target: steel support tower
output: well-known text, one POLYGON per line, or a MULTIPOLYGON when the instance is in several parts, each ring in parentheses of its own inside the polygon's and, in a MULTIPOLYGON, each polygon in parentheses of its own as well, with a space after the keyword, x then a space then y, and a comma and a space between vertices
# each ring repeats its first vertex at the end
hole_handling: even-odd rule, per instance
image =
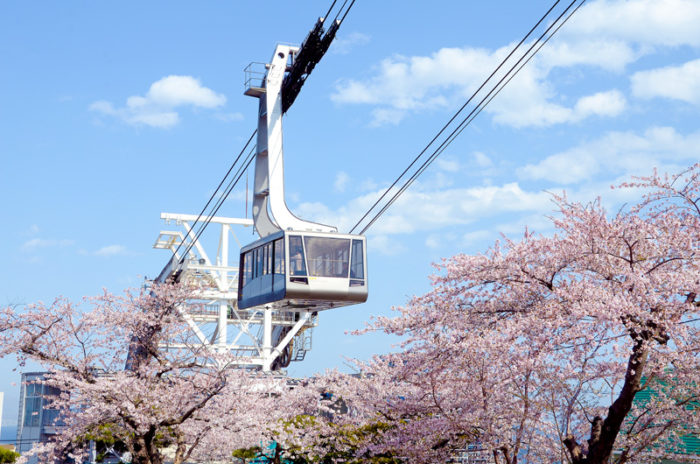
MULTIPOLYGON (((303 360, 307 351, 311 349, 312 330, 317 324, 317 317, 312 313, 277 311, 264 307, 258 307, 241 310, 237 308, 238 261, 240 244, 234 230, 251 227, 254 222, 250 219, 218 217, 200 217, 199 221, 206 221, 220 226, 217 253, 209 255, 201 242, 195 238, 192 225, 198 216, 185 214, 162 213, 161 217, 166 223, 178 225, 183 230, 162 230, 154 244, 154 248, 170 250, 173 257, 154 281, 160 283, 175 281, 195 286, 197 290, 194 300, 185 307, 178 308, 179 313, 187 323, 198 341, 213 353, 232 353, 240 367, 266 371, 277 370, 288 366, 290 362, 303 360), (177 253, 178 247, 182 250, 190 249, 186 257, 177 253), (232 247, 231 238, 236 242, 232 247)), ((174 349, 185 348, 176 344, 167 344, 163 349, 174 349)))

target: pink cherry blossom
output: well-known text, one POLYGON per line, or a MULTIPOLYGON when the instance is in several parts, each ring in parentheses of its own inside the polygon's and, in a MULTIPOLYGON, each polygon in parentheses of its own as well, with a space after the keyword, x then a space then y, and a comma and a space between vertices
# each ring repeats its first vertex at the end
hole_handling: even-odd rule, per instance
POLYGON ((700 431, 700 417, 694 410, 700 398, 700 258, 700 163, 673 177, 653 175, 619 186, 647 191, 638 204, 611 216, 597 200, 588 204, 570 202, 563 196, 554 196, 560 212, 552 219, 556 232, 549 237, 526 232, 519 241, 504 238, 483 254, 472 256, 459 254, 438 264, 431 291, 396 309, 396 317, 378 317, 368 329, 403 337, 397 352, 358 363, 358 378, 334 373, 324 377, 353 413, 333 419, 357 426, 380 423, 386 426, 357 447, 357 455, 391 455, 413 463, 446 462, 458 449, 479 448, 497 463, 552 463, 660 462, 662 458, 683 459, 683 436, 700 431), (644 402, 633 398, 648 385, 652 392, 644 402))
POLYGON ((272 438, 270 425, 278 422, 288 411, 275 400, 275 393, 286 388, 285 380, 235 368, 234 359, 226 355, 215 355, 193 342, 185 325, 174 308, 188 303, 192 297, 192 289, 171 285, 161 285, 119 296, 107 293, 83 301, 89 310, 58 297, 51 305, 38 304, 23 308, 6 308, 0 312, 0 343, 2 355, 16 355, 21 362, 31 360, 42 364, 49 373, 45 382, 65 392, 53 401, 53 407, 61 409, 61 419, 65 424, 53 441, 35 447, 32 452, 48 463, 71 456, 81 460, 85 455, 90 438, 98 439, 108 432, 126 447, 135 463, 159 464, 166 460, 170 462, 229 460, 234 449, 269 443, 272 438), (189 347, 174 351, 162 348, 173 341, 189 347), (124 369, 131 350, 129 369, 124 369))

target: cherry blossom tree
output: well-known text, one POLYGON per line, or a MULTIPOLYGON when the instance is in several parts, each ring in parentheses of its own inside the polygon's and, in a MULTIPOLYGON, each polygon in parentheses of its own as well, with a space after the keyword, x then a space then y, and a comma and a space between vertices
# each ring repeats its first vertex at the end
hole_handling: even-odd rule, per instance
POLYGON ((346 401, 341 392, 354 390, 350 388, 348 381, 354 381, 353 377, 334 371, 322 376, 305 379, 292 389, 288 389, 279 399, 289 405, 287 416, 271 426, 276 446, 264 452, 271 462, 306 463, 315 463, 328 464, 340 462, 350 464, 370 463, 383 464, 398 464, 403 462, 391 452, 383 449, 375 453, 366 444, 378 441, 382 435, 391 425, 376 419, 376 411, 371 409, 361 411, 354 408, 354 403, 346 401))
POLYGON ((274 393, 286 387, 284 382, 233 367, 235 359, 227 355, 215 355, 190 340, 189 332, 175 308, 188 304, 193 290, 174 285, 159 285, 148 290, 132 291, 121 297, 106 293, 98 297, 85 299, 89 311, 60 297, 50 305, 39 304, 28 306, 21 311, 16 308, 6 308, 0 312, 0 356, 16 355, 22 364, 28 361, 38 362, 49 371, 45 382, 63 392, 51 405, 60 409, 61 426, 55 440, 36 447, 32 452, 47 462, 85 455, 90 440, 116 442, 128 450, 134 463, 161 464, 166 458, 173 463, 230 460, 233 450, 271 439, 266 424, 276 422, 286 411, 275 400, 274 393), (163 346, 174 342, 185 348, 166 351, 163 346))
POLYGON ((572 464, 658 462, 663 456, 682 460, 684 439, 700 431, 700 416, 694 410, 700 400, 700 189, 700 163, 675 176, 652 175, 619 186, 644 195, 637 204, 610 216, 599 200, 588 204, 569 202, 565 196, 554 196, 559 212, 552 220, 556 233, 545 237, 526 231, 520 241, 504 238, 483 254, 474 256, 460 254, 441 263, 430 293, 412 299, 405 307, 397 308, 397 317, 378 317, 369 328, 404 337, 398 352, 358 364, 363 376, 335 378, 333 387, 355 412, 340 420, 384 424, 382 431, 357 452, 390 453, 411 462, 444 462, 459 449, 479 449, 497 463, 567 462, 572 464))

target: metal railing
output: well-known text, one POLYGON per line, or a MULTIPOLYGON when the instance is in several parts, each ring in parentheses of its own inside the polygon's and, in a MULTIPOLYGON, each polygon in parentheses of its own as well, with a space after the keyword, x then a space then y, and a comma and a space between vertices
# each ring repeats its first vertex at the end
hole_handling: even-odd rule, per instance
POLYGON ((264 78, 266 74, 268 65, 266 63, 258 62, 252 62, 244 68, 244 87, 246 90, 252 88, 263 88, 264 78))

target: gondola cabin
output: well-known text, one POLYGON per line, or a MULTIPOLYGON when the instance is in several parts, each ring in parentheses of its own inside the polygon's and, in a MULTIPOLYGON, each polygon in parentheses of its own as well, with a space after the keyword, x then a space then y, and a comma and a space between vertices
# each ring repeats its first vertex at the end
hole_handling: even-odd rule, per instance
POLYGON ((333 233, 315 232, 279 231, 242 248, 240 258, 238 294, 238 308, 243 309, 266 304, 275 309, 306 309, 316 311, 365 302, 368 295, 366 252, 366 241, 364 236, 333 233))

